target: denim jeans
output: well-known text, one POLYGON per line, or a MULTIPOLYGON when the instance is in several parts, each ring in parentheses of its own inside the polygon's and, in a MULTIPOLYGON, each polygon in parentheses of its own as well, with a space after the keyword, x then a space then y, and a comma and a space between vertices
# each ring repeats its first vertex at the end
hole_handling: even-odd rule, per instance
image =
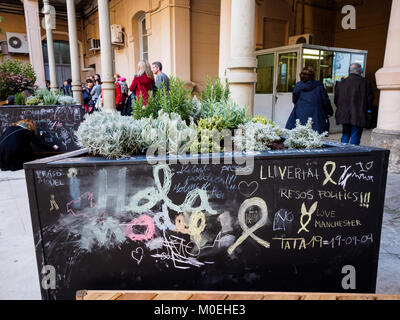
POLYGON ((343 124, 343 132, 341 142, 344 143, 349 143, 350 141, 350 144, 359 145, 360 143, 363 130, 363 128, 355 126, 348 124, 343 124))

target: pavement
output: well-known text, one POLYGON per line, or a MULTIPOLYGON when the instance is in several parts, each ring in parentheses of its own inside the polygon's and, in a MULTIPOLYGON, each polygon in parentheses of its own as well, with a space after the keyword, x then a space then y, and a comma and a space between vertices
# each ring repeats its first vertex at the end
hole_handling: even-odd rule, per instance
MULTIPOLYGON (((14 172, 0 172, 0 300, 14 300, 41 299, 39 282, 35 254, 27 191, 24 170, 14 172)), ((400 294, 400 174, 389 174, 387 184, 382 230, 376 293, 381 294, 400 294)), ((361 144, 370 145, 370 131, 365 131, 361 144)), ((340 140, 340 134, 330 135, 329 140, 340 140)))

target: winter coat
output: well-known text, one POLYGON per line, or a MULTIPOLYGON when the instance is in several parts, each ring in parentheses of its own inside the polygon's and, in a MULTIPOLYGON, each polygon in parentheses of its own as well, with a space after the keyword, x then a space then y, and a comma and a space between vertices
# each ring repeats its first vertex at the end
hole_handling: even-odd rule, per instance
POLYGON ((122 111, 121 110, 121 115, 126 116, 131 116, 132 114, 132 106, 133 102, 136 98, 134 93, 131 93, 126 100, 125 104, 122 111))
POLYGON ((312 127, 316 132, 322 133, 329 130, 329 123, 328 116, 333 116, 333 110, 327 93, 322 83, 314 80, 312 80, 305 82, 301 81, 296 84, 294 90, 293 88, 292 100, 295 105, 286 124, 286 129, 292 129, 296 127, 296 119, 299 119, 301 124, 304 125, 308 122, 308 118, 312 118, 313 123, 312 127))
POLYGON ((143 105, 147 105, 147 103, 149 96, 148 92, 150 91, 152 87, 155 83, 154 80, 148 77, 147 74, 144 74, 140 76, 135 76, 135 77, 129 89, 130 89, 131 92, 134 92, 138 100, 140 100, 141 95, 143 98, 143 105))
POLYGON ((87 104, 91 99, 92 98, 90 94, 90 90, 86 87, 86 88, 82 90, 82 94, 84 105, 88 105, 87 104))
POLYGON ((367 109, 373 107, 374 94, 369 81, 359 75, 351 74, 350 76, 340 82, 336 87, 334 100, 337 110, 335 116, 337 124, 350 124, 355 126, 364 128, 368 127, 367 109))
POLYGON ((64 94, 66 96, 72 96, 73 94, 72 89, 72 85, 68 84, 66 86, 62 86, 61 89, 61 90, 64 94))
POLYGON ((0 139, 0 168, 4 171, 9 170, 14 171, 23 169, 23 163, 35 160, 34 153, 31 144, 32 143, 45 150, 54 151, 52 147, 45 144, 37 137, 33 131, 24 128, 20 126, 11 126, 6 129, 0 139))

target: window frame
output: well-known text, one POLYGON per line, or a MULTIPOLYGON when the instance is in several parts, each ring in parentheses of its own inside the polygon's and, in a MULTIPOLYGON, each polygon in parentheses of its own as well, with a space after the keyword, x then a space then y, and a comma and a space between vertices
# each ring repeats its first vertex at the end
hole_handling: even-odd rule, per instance
POLYGON ((139 40, 140 46, 140 59, 142 60, 148 60, 149 53, 148 44, 148 38, 147 29, 143 30, 143 20, 146 24, 146 17, 144 14, 139 20, 139 40), (143 38, 146 37, 147 39, 147 51, 144 51, 143 44, 143 38), (146 53, 147 55, 147 59, 145 59, 144 54, 146 53))

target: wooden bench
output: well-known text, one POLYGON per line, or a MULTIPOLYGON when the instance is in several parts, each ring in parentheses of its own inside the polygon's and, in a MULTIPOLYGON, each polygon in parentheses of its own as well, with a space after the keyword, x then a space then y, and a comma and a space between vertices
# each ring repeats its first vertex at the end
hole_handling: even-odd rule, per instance
POLYGON ((82 290, 77 292, 76 297, 77 300, 400 300, 400 295, 376 294, 356 294, 334 293, 298 293, 276 292, 226 292, 220 291, 216 292, 194 291, 98 291, 82 290))

